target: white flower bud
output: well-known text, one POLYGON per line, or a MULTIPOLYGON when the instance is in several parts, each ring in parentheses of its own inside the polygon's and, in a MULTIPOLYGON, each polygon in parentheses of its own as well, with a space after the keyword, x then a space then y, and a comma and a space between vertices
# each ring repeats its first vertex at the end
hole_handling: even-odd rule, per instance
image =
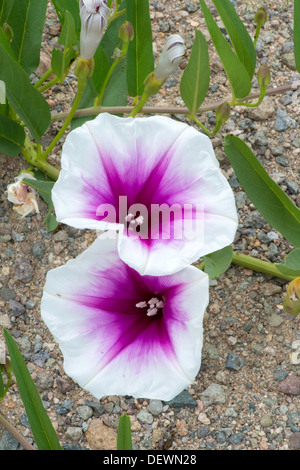
POLYGON ((103 36, 110 11, 107 5, 107 0, 80 0, 81 33, 80 36, 80 56, 86 60, 91 59, 94 55, 103 36))
POLYGON ((181 36, 176 34, 172 35, 167 39, 166 44, 159 58, 154 71, 154 75, 159 82, 163 82, 177 69, 179 65, 182 60, 185 50, 184 42, 181 36))

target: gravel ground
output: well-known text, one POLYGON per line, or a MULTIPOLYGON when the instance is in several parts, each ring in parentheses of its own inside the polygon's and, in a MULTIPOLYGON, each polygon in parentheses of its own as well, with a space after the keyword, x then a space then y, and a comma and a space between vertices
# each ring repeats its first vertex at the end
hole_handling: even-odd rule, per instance
MULTIPOLYGON (((131 418, 134 448, 156 450, 281 450, 300 449, 300 365, 296 355, 300 348, 299 320, 283 314, 282 303, 285 292, 285 282, 244 268, 232 265, 225 275, 211 282, 209 306, 206 313, 202 365, 195 383, 170 402, 113 396, 98 400, 81 389, 64 373, 60 350, 41 320, 40 303, 47 270, 61 265, 87 248, 94 238, 94 233, 60 225, 55 232, 48 233, 44 225, 45 205, 40 200, 40 213, 22 219, 14 212, 4 193, 6 187, 25 165, 22 161, 0 155, 1 173, 0 218, 0 322, 14 337, 27 363, 61 443, 65 449, 115 449, 118 418, 125 411, 131 418)), ((265 99, 259 111, 236 107, 222 132, 212 140, 220 164, 234 191, 240 220, 237 235, 233 246, 237 251, 271 261, 281 261, 293 248, 265 222, 243 191, 223 151, 223 137, 228 131, 236 134, 250 145, 269 173, 294 202, 300 208, 299 173, 300 134, 299 91, 291 91, 265 99)), ((266 62, 271 66, 273 86, 280 86, 300 79, 293 62, 292 25, 292 1, 269 2, 269 21, 262 30, 257 47, 259 64, 266 62)), ((198 1, 150 1, 153 24, 154 49, 158 54, 167 35, 179 32, 185 39, 188 59, 195 29, 199 28, 209 40, 198 1)), ((15 381, 1 404, 1 412, 30 443, 34 443, 24 408, 15 381)), ((76 83, 71 73, 65 82, 45 94, 53 111, 68 110, 74 94, 76 83)), ((228 94, 228 84, 219 60, 210 41, 212 74, 208 102, 221 99, 228 94)), ((183 105, 178 89, 179 81, 187 59, 178 73, 169 78, 160 93, 151 100, 150 104, 165 106, 183 105)), ((48 53, 57 41, 59 31, 53 10, 49 9, 42 50, 40 74, 49 61, 48 53)), ((235 5, 249 32, 254 35, 254 8, 261 5, 254 1, 236 1, 235 5)), ((0 450, 23 449, 7 431, 0 428, 0 450)), ((57 131, 59 125, 54 122, 44 140, 49 141, 57 131)), ((208 113, 202 121, 211 127, 214 123, 214 113, 208 113)), ((58 163, 59 149, 51 155, 52 163, 58 163)), ((181 115, 175 115, 177 119, 186 120, 181 115)))

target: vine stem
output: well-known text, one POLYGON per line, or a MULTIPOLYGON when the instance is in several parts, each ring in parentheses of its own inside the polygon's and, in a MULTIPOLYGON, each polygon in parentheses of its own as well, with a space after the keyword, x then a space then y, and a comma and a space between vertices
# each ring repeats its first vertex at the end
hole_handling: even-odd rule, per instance
POLYGON ((0 413, 0 425, 8 431, 26 450, 36 450, 36 448, 29 443, 14 427, 11 423, 9 423, 0 413))
POLYGON ((28 163, 34 167, 36 167, 53 180, 57 180, 59 175, 59 170, 55 167, 46 161, 38 157, 37 153, 34 148, 32 143, 27 134, 26 136, 24 146, 22 150, 22 153, 28 163))
MULTIPOLYGON (((73 117, 79 117, 93 115, 97 115, 105 112, 114 114, 129 113, 133 110, 134 106, 121 106, 119 107, 98 107, 84 108, 76 111, 73 117)), ((187 107, 151 107, 143 106, 143 113, 148 114, 191 114, 187 107)), ((291 90, 297 90, 300 86, 300 80, 288 85, 284 85, 280 87, 271 87, 266 90, 266 95, 271 95, 284 93, 291 90)), ((213 110, 222 104, 231 100, 232 96, 226 98, 217 102, 213 102, 198 109, 197 114, 213 110)), ((51 118, 52 121, 67 119, 69 112, 62 112, 60 113, 52 113, 51 118)), ((247 96, 244 100, 251 100, 260 97, 260 91, 247 96)), ((237 100, 235 104, 239 106, 241 102, 237 100)))
POLYGON ((238 265, 260 272, 279 278, 289 281, 292 281, 295 277, 284 274, 272 263, 247 255, 240 253, 233 252, 232 263, 238 265))

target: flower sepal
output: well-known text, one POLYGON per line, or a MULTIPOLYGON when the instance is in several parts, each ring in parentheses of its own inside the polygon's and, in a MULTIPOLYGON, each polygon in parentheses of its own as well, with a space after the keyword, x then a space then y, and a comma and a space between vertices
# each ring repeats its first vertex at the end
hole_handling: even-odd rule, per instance
POLYGON ((159 81, 155 76, 154 72, 151 72, 146 78, 144 82, 144 94, 146 94, 148 96, 154 95, 157 93, 164 83, 164 81, 159 81))
POLYGON ((78 57, 75 67, 74 72, 74 74, 78 77, 79 81, 85 82, 85 81, 93 75, 94 69, 94 59, 92 58, 86 60, 81 57, 78 57))
POLYGON ((300 313, 300 277, 298 277, 291 281, 287 287, 287 294, 285 298, 284 297, 283 306, 284 310, 292 316, 298 316, 296 315, 300 313))

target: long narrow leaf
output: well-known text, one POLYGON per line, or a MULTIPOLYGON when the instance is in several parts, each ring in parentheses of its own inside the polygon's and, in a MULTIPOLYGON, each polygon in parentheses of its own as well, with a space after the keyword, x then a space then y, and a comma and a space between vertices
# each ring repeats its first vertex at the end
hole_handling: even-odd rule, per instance
POLYGON ((239 181, 249 198, 264 218, 273 228, 277 230, 295 247, 300 247, 300 211, 293 203, 290 199, 272 179, 247 145, 242 140, 235 136, 227 135, 225 138, 225 152, 234 170, 239 181))
POLYGON ((245 67, 226 40, 215 21, 210 11, 203 0, 199 0, 209 32, 217 52, 224 67, 225 71, 230 83, 233 95, 237 98, 242 98, 248 95, 251 89, 251 80, 245 67))
POLYGON ((119 419, 118 429, 117 440, 117 450, 132 450, 131 424, 129 416, 128 417, 125 412, 119 419))
POLYGON ((7 21, 13 31, 12 48, 18 62, 27 73, 29 75, 38 67, 40 60, 40 50, 44 24, 46 18, 47 0, 17 0, 17 3, 11 11, 7 21))
POLYGON ((0 80, 3 80, 6 86, 6 90, 7 98, 13 108, 27 126, 35 140, 39 142, 41 137, 48 128, 50 121, 50 109, 48 104, 42 95, 33 87, 27 74, 15 59, 4 34, 0 27, 0 55, 1 59, 0 74, 0 80))
POLYGON ((213 0, 214 3, 218 11, 222 21, 226 29, 231 41, 237 55, 245 67, 249 75, 250 79, 252 79, 254 73, 256 62, 256 53, 253 42, 243 23, 237 14, 231 0, 213 0))
POLYGON ((129 95, 134 97, 142 94, 144 81, 149 74, 154 70, 154 62, 152 44, 152 33, 149 9, 149 0, 126 0, 126 4, 127 20, 132 24, 134 31, 134 37, 129 45, 127 57, 128 64, 127 71, 127 79, 129 95))
POLYGON ((15 342, 9 332, 4 329, 4 335, 7 345, 13 370, 22 400, 24 404, 28 419, 34 439, 39 450, 61 450, 61 448, 56 433, 48 416, 44 408, 41 398, 28 370, 25 362, 15 342))
POLYGON ((209 87, 210 73, 208 47, 206 40, 202 33, 196 30, 195 33, 195 38, 192 49, 188 65, 183 74, 180 85, 180 91, 182 99, 188 108, 192 116, 194 116, 205 98, 209 87))

